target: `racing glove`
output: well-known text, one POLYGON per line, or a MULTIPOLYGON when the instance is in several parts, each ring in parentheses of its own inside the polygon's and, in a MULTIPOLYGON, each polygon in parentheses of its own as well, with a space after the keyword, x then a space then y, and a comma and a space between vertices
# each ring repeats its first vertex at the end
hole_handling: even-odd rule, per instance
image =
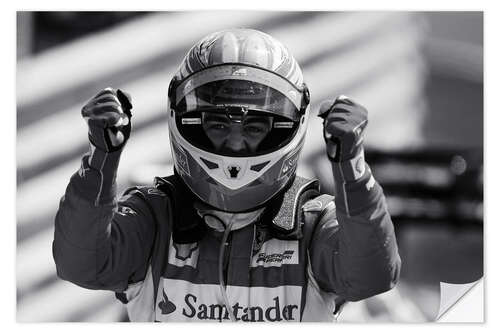
POLYGON ((341 95, 332 102, 327 100, 321 104, 318 116, 324 119, 324 136, 327 146, 327 151, 329 158, 336 162, 340 162, 349 160, 358 155, 362 150, 362 145, 364 138, 364 131, 368 122, 367 115, 367 111, 364 107, 345 96, 341 95))
POLYGON ((131 111, 132 107, 130 95, 120 90, 115 90, 112 88, 106 88, 98 93, 96 96, 89 100, 82 109, 82 116, 87 121, 89 133, 89 139, 92 145, 105 152, 113 152, 122 149, 126 143, 130 135, 131 129, 131 111))
POLYGON ((350 181, 359 179, 365 173, 364 153, 363 148, 364 132, 368 122, 367 111, 364 107, 345 96, 341 95, 333 101, 329 100, 325 101, 321 104, 318 116, 324 119, 323 126, 323 133, 327 148, 327 155, 331 162, 345 171, 344 180, 350 181))
POLYGON ((336 206, 348 215, 360 212, 363 208, 371 203, 376 202, 381 194, 381 189, 374 179, 369 166, 365 163, 363 146, 364 134, 368 122, 367 111, 364 107, 345 96, 341 95, 333 101, 324 101, 320 107, 318 116, 324 119, 323 126, 323 133, 327 148, 327 156, 331 162, 335 183, 336 206))
POLYGON ((82 114, 88 125, 88 135, 90 142, 90 151, 83 157, 81 166, 71 183, 77 188, 80 195, 97 206, 114 202, 116 194, 116 179, 120 156, 131 132, 131 111, 132 106, 130 96, 122 91, 111 88, 106 88, 90 99, 82 109, 82 114))

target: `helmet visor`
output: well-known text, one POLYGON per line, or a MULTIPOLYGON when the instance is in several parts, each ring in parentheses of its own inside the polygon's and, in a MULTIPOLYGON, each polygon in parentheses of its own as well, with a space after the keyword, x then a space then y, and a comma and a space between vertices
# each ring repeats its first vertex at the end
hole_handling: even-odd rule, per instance
POLYGON ((263 69, 239 65, 221 65, 208 68, 194 74, 187 78, 175 89, 175 110, 179 113, 188 112, 208 108, 227 106, 243 106, 249 109, 272 113, 295 121, 299 120, 301 115, 300 111, 302 106, 303 92, 281 76, 263 69))
POLYGON ((195 74, 183 81, 176 90, 176 99, 175 116, 177 128, 182 136, 189 142, 202 150, 220 155, 235 157, 256 156, 266 154, 281 148, 292 140, 300 124, 301 115, 300 108, 302 101, 302 92, 285 79, 275 74, 261 69, 246 66, 226 65, 209 68, 195 74))

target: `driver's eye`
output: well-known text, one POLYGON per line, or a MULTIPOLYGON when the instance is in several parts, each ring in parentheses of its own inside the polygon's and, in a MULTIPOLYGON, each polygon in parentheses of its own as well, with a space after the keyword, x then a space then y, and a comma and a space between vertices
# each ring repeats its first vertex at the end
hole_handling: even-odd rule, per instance
POLYGON ((209 124, 208 128, 210 129, 217 130, 225 130, 229 127, 225 124, 221 123, 212 123, 214 124, 209 124))
POLYGON ((253 134, 259 134, 264 132, 264 129, 260 127, 256 126, 246 126, 245 128, 245 132, 246 131, 253 134))

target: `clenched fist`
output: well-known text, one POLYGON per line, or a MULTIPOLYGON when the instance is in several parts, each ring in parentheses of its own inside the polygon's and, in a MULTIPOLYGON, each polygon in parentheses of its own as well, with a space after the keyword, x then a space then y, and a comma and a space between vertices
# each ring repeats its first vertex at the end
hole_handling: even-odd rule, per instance
POLYGON ((367 115, 367 111, 364 107, 345 96, 341 95, 333 101, 329 100, 325 101, 321 104, 318 116, 324 119, 324 137, 326 142, 328 157, 335 162, 341 162, 350 160, 362 152, 362 145, 364 137, 364 131, 368 122, 367 115))
POLYGON ((119 89, 107 88, 99 92, 96 96, 89 100, 82 109, 82 116, 87 121, 89 132, 89 139, 94 146, 106 152, 111 152, 119 150, 124 146, 130 135, 131 129, 131 112, 132 106, 130 96, 119 89))

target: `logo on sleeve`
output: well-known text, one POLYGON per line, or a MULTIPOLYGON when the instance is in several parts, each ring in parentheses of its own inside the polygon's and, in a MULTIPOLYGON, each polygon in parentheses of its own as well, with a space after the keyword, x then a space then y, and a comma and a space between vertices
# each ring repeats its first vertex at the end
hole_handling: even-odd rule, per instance
POLYGON ((147 193, 152 195, 163 196, 163 197, 166 196, 165 193, 164 193, 156 188, 152 188, 148 189, 147 193))
POLYGON ((121 205, 117 207, 116 212, 116 213, 120 215, 125 216, 137 215, 137 212, 131 208, 126 206, 121 205))

